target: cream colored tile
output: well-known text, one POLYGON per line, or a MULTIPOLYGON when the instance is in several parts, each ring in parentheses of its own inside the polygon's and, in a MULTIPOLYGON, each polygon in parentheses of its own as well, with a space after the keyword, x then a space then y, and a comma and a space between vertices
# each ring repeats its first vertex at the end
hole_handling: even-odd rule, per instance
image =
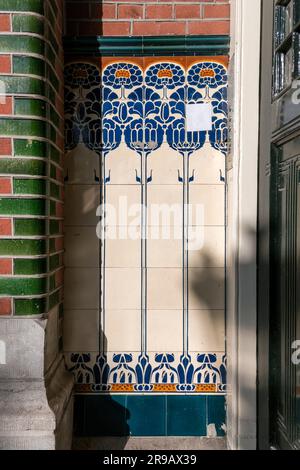
POLYGON ((191 268, 189 271, 189 308, 197 310, 220 310, 224 309, 224 295, 225 273, 224 268, 191 268))
POLYGON ((99 221, 99 217, 96 216, 96 212, 100 202, 100 189, 99 185, 65 185, 65 225, 84 225, 96 226, 99 221))
POLYGON ((135 268, 139 268, 141 265, 141 240, 120 240, 118 239, 114 240, 106 239, 105 246, 105 266, 108 268, 116 268, 120 267, 135 268))
POLYGON ((66 309, 64 312, 64 324, 63 328, 64 334, 63 338, 64 344, 64 350, 67 352, 88 352, 97 351, 99 347, 99 314, 97 310, 70 310, 66 309))
POLYGON ((150 175, 152 171, 152 184, 173 184, 181 184, 178 180, 178 171, 179 169, 181 174, 182 164, 182 156, 177 152, 171 148, 167 143, 163 143, 161 147, 157 150, 151 153, 147 160, 148 164, 148 175, 150 175))
POLYGON ((98 308, 99 302, 100 277, 99 269, 95 268, 67 268, 65 271, 65 309, 93 309, 98 308))
POLYGON ((183 192, 182 185, 148 185, 148 192, 147 202, 148 210, 148 226, 159 226, 173 225, 182 226, 182 202, 183 192))
POLYGON ((147 270, 148 276, 148 288, 147 292, 148 306, 149 310, 154 309, 160 310, 169 309, 174 310, 182 308, 182 270, 174 268, 167 269, 161 268, 150 268, 147 270))
POLYGON ((155 240, 149 239, 147 243, 147 264, 149 268, 180 268, 182 265, 182 252, 183 246, 181 240, 155 240))
POLYGON ((225 315, 223 310, 189 310, 188 330, 189 338, 189 350, 197 352, 205 351, 210 352, 219 352, 225 350, 225 315))
POLYGON ((64 263, 66 267, 99 267, 99 255, 100 241, 97 236, 95 228, 91 227, 77 226, 78 227, 65 226, 65 245, 64 263))
POLYGON ((106 309, 120 310, 139 309, 141 305, 141 270, 133 268, 106 268, 105 273, 105 301, 106 309))
POLYGON ((112 226, 119 225, 139 225, 141 218, 141 189, 140 185, 112 185, 108 184, 106 187, 106 207, 108 216, 106 219, 106 225, 112 226))
POLYGON ((166 352, 173 353, 171 352, 182 351, 183 343, 182 314, 182 310, 148 310, 147 315, 147 345, 149 351, 161 353, 166 352))
POLYGON ((188 256, 189 260, 189 267, 224 267, 225 263, 225 228, 221 226, 220 227, 214 226, 205 226, 203 227, 191 227, 189 230, 190 239, 188 256))
POLYGON ((116 352, 124 352, 139 351, 141 347, 141 310, 105 310, 105 327, 106 347, 107 351, 116 352))
POLYGON ((117 184, 139 184, 136 179, 136 170, 138 175, 140 175, 141 158, 139 156, 136 152, 128 148, 125 142, 122 142, 118 148, 107 155, 105 162, 105 167, 106 177, 110 176, 110 183, 114 185, 117 184))
POLYGON ((224 225, 225 221, 224 209, 225 199, 225 189, 224 185, 192 185, 190 187, 190 198, 191 210, 190 225, 224 225), (203 217, 200 215, 203 214, 203 217))
POLYGON ((221 176, 225 177, 225 156, 220 152, 216 150, 208 143, 204 145, 201 149, 193 153, 190 157, 190 173, 196 172, 194 174, 195 179, 193 184, 205 184, 222 185, 224 188, 224 183, 221 179, 221 176))
POLYGON ((100 157, 94 152, 86 147, 86 144, 81 143, 76 146, 76 148, 66 153, 65 158, 65 176, 67 179, 67 184, 95 184, 95 176, 99 178, 100 174, 100 157))

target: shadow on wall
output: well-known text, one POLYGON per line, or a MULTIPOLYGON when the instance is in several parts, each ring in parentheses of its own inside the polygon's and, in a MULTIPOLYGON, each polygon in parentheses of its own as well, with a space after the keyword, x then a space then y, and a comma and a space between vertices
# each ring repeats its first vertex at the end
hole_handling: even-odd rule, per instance
MULTIPOLYGON (((79 380, 82 384, 94 382, 94 377, 98 374, 97 384, 101 384, 101 369, 95 365, 93 371, 83 364, 88 362, 87 357, 90 351, 100 351, 98 363, 107 353, 107 340, 101 328, 99 311, 94 318, 94 326, 98 331, 96 342, 86 352, 84 324, 82 322, 82 331, 78 333, 78 328, 74 327, 74 314, 77 320, 79 314, 86 316, 91 314, 91 303, 96 304, 101 294, 96 290, 94 298, 90 298, 90 289, 86 289, 86 293, 82 292, 83 279, 85 267, 91 270, 87 280, 88 286, 94 283, 99 292, 100 280, 95 274, 101 263, 100 241, 96 237, 96 226, 100 219, 96 215, 96 209, 100 202, 99 182, 101 179, 100 154, 82 144, 79 137, 79 145, 69 140, 72 133, 72 121, 66 124, 65 135, 66 141, 65 174, 65 201, 66 205, 65 228, 66 252, 65 256, 66 272, 65 318, 64 326, 67 330, 64 336, 64 351, 83 351, 72 355, 80 355, 82 376, 79 380), (80 289, 83 306, 73 302, 74 292, 80 289), (76 348, 72 348, 72 338, 80 334, 76 348), (90 238, 84 240, 90 228, 94 235, 90 243, 90 238), (72 157, 72 148, 76 150, 75 160, 72 157), (76 190, 79 196, 76 200, 76 190), (86 267, 86 260, 89 260, 86 267)), ((113 450, 124 449, 130 434, 128 422, 130 415, 128 410, 122 401, 122 397, 112 397, 108 392, 100 396, 91 394, 86 401, 86 394, 76 394, 74 408, 74 435, 99 436, 99 428, 105 435, 118 437, 108 445, 113 450)), ((65 64, 79 60, 76 56, 65 55, 65 64)), ((80 96, 76 109, 71 110, 76 122, 76 113, 81 113, 80 96)), ((99 20, 103 17, 101 2, 97 3, 97 16, 99 20)), ((97 448, 107 448, 107 444, 100 439, 97 443, 97 448)), ((97 34, 102 36, 101 21, 97 22, 97 34)), ((98 43, 95 38, 94 45, 89 44, 94 50, 98 50, 98 43)), ((94 139, 101 135, 101 129, 99 125, 94 139)), ((74 357, 73 365, 78 365, 78 358, 74 357)), ((70 112, 67 103, 66 113, 70 112)), ((85 443, 81 440, 84 449, 85 443)), ((97 62, 102 59, 97 57, 97 62)), ((79 121, 83 119, 80 115, 79 121)), ((88 439, 86 445, 88 449, 88 439)))

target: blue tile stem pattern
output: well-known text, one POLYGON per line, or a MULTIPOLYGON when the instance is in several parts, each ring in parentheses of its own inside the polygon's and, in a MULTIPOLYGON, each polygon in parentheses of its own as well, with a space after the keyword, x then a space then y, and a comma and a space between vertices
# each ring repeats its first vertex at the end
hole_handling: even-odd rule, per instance
POLYGON ((115 352, 108 357, 105 347, 106 298, 105 233, 102 231, 102 248, 100 320, 101 332, 98 352, 73 352, 68 359, 70 370, 74 373, 79 392, 112 393, 226 393, 226 358, 224 352, 202 351, 190 352, 188 330, 189 318, 189 213, 185 209, 190 201, 190 185, 196 181, 201 184, 201 174, 196 174, 190 167, 191 156, 206 144, 226 156, 228 127, 227 118, 227 72, 225 66, 217 62, 199 61, 186 69, 175 61, 157 61, 143 69, 133 62, 124 60, 108 64, 101 73, 95 65, 82 62, 67 65, 65 74, 66 96, 66 149, 71 150, 81 143, 99 155, 101 201, 107 202, 107 186, 114 183, 114 174, 109 166, 109 155, 123 143, 139 157, 139 168, 135 169, 135 184, 140 187, 141 217, 141 259, 140 274, 141 304, 141 347, 139 352, 115 352), (149 352, 147 344, 147 290, 148 286, 147 269, 147 211, 148 189, 153 182, 154 175, 148 163, 152 153, 156 152, 165 143, 178 154, 178 182, 182 188, 183 245, 182 250, 182 319, 183 329, 182 350, 180 355, 176 352, 149 352), (212 108, 212 128, 208 131, 188 131, 186 125, 186 104, 210 103, 212 108))

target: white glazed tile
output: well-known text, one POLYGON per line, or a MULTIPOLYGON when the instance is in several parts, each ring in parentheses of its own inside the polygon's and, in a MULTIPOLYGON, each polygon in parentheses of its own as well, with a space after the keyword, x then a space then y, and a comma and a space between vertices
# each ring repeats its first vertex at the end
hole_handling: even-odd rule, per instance
POLYGON ((224 213, 225 195, 225 189, 224 185, 192 185, 190 187, 190 200, 192 216, 190 220, 190 225, 215 225, 217 226, 224 225, 225 221, 224 213), (202 213, 204 217, 200 217, 201 223, 198 223, 199 216, 196 215, 202 213))
POLYGON ((140 225, 141 213, 141 189, 140 185, 114 185, 106 184, 106 194, 105 198, 107 214, 106 225, 110 226, 121 225, 140 225))
POLYGON ((108 309, 118 310, 139 309, 141 304, 141 278, 140 276, 141 270, 134 268, 106 268, 105 273, 105 308, 108 309))
POLYGON ((79 143, 76 148, 66 153, 65 158, 64 166, 65 172, 65 178, 67 178, 67 185, 72 184, 95 184, 96 181, 94 177, 99 178, 100 174, 100 157, 94 152, 86 147, 83 143, 79 143))
POLYGON ((189 268, 189 308, 197 310, 220 310, 224 309, 225 299, 225 273, 223 268, 189 268))
POLYGON ((182 252, 183 246, 181 240, 155 240, 149 239, 147 243, 147 264, 149 268, 181 268, 182 264, 182 252))
POLYGON ((99 217, 96 216, 96 212, 100 202, 100 189, 99 185, 65 185, 65 225, 82 225, 86 226, 88 225, 96 227, 96 226, 99 221, 99 217))
POLYGON ((225 315, 223 310, 194 310, 190 309, 188 317, 189 349, 191 351, 208 351, 217 352, 224 351, 225 347, 225 315))
POLYGON ((225 175, 225 157, 223 153, 215 149, 208 143, 199 150, 193 153, 190 157, 189 165, 191 174, 194 170, 194 177, 195 179, 193 184, 203 184, 222 185, 224 188, 224 181, 221 180, 221 176, 224 177, 225 175))
POLYGON ((167 143, 163 143, 161 147, 157 150, 151 153, 147 160, 148 171, 148 175, 152 174, 152 184, 163 184, 170 184, 172 185, 177 184, 181 184, 178 180, 178 170, 182 168, 182 156, 177 152, 171 148, 167 143))
POLYGON ((168 309, 174 310, 182 308, 182 270, 174 268, 149 268, 147 271, 148 287, 147 294, 148 308, 151 309, 163 310, 168 309))
POLYGON ((106 177, 110 176, 110 180, 111 184, 115 185, 122 184, 126 185, 129 184, 138 184, 136 177, 136 169, 139 175, 140 172, 141 158, 134 150, 129 149, 125 142, 122 142, 119 147, 108 154, 105 158, 105 165, 106 177))
POLYGON ((100 241, 97 236, 96 231, 94 227, 75 226, 65 226, 65 232, 64 245, 65 249, 64 260, 65 267, 99 267, 99 257, 100 241))
POLYGON ((160 353, 172 353, 178 351, 182 351, 183 343, 182 313, 182 310, 147 310, 147 342, 148 350, 153 352, 154 351, 160 353))
POLYGON ((105 244, 105 264, 106 268, 117 268, 121 267, 134 268, 139 268, 141 265, 141 240, 134 240, 106 239, 105 244))
POLYGON ((189 227, 189 237, 190 241, 189 246, 188 259, 189 267, 224 267, 225 263, 225 227, 219 226, 204 226, 200 227, 189 227))
POLYGON ((105 328, 106 350, 112 352, 119 352, 117 351, 125 352, 138 351, 141 347, 141 310, 105 310, 105 328))
POLYGON ((159 225, 163 226, 168 225, 174 226, 172 225, 182 226, 182 200, 183 194, 182 185, 153 185, 148 186, 147 204, 148 210, 148 226, 155 226, 159 225))

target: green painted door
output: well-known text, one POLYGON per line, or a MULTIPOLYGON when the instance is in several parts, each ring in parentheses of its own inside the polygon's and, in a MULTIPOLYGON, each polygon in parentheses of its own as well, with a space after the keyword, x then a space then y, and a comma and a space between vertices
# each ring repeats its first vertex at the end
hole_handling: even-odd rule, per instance
MULTIPOLYGON (((263 423, 259 414, 259 422, 264 431, 268 429, 268 441, 263 446, 271 446, 282 449, 300 449, 300 270, 300 134, 300 0, 283 0, 274 2, 273 56, 272 119, 270 132, 271 148, 266 156, 261 151, 260 205, 264 205, 263 194, 269 202, 265 211, 260 207, 259 268, 259 324, 261 328, 259 335, 261 339, 258 359, 261 369, 259 374, 260 380, 259 413, 267 417, 268 423, 263 423), (263 366, 264 359, 260 353, 267 350, 268 364, 263 366), (269 391, 269 401, 264 394, 265 389, 269 391), (263 388, 264 375, 268 377, 263 388), (268 408, 268 413, 264 412, 263 407, 268 408), (264 243, 264 238, 268 238, 268 242, 264 243), (263 185, 268 187, 268 192, 263 185)), ((267 116, 262 109, 261 115, 262 125, 267 116)), ((267 61, 266 52, 262 48, 262 59, 267 61)))

